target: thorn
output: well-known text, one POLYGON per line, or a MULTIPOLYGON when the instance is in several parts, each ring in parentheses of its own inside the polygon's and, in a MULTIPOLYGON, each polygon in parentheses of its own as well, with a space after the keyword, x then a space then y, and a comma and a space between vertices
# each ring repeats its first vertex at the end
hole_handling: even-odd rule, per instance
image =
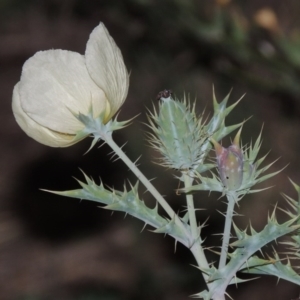
POLYGON ((107 144, 103 141, 98 147, 97 149, 101 149, 99 148, 103 147, 103 145, 107 144))
POLYGON ((113 150, 107 154, 109 155, 107 156, 111 155, 110 160, 111 160, 117 155, 113 150))
POLYGON ((142 233, 146 227, 147 225, 147 224, 146 222, 142 228, 141 232, 139 233, 142 233))
POLYGON ((113 163, 119 160, 121 158, 119 157, 115 158, 117 159, 112 160, 113 163))
POLYGON ((133 163, 134 164, 137 166, 139 166, 137 164, 138 160, 142 157, 142 153, 133 163))
MULTIPOLYGON (((97 142, 99 138, 100 137, 94 137, 90 147, 88 149, 83 155, 85 155, 94 147, 97 142)), ((104 141, 103 143, 105 143, 104 141)))
POLYGON ((232 300, 234 300, 226 291, 225 294, 227 296, 232 300))

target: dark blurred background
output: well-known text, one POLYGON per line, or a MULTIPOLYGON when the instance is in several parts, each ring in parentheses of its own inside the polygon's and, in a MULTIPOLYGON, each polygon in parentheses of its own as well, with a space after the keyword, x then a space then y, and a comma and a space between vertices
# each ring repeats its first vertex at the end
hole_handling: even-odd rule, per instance
MULTIPOLYGON (((261 230, 276 203, 281 207, 288 208, 280 195, 281 191, 296 198, 288 177, 300 184, 299 164, 300 140, 299 124, 300 116, 300 2, 296 0, 241 1, 219 0, 120 0, 0 0, 0 91, 1 95, 0 194, 0 300, 46 300, 54 299, 73 300, 186 299, 203 288, 201 273, 192 266, 195 262, 187 249, 178 244, 175 252, 173 239, 145 230, 141 233, 144 224, 128 216, 99 209, 96 203, 61 197, 45 193, 39 189, 65 190, 79 188, 73 177, 83 180, 83 176, 79 168, 99 182, 99 177, 109 186, 121 189, 127 178, 134 183, 136 179, 120 161, 113 163, 109 160, 109 149, 105 146, 99 149, 95 148, 83 156, 92 141, 86 140, 70 148, 60 149, 46 147, 27 137, 17 125, 11 111, 11 98, 13 87, 19 80, 23 63, 37 51, 58 48, 84 53, 86 42, 91 31, 100 21, 104 23, 122 51, 127 68, 131 72, 129 94, 118 119, 127 119, 139 114, 133 125, 115 134, 116 140, 120 145, 128 141, 125 151, 134 160, 142 153, 140 169, 150 178, 158 178, 152 182, 178 211, 184 206, 183 198, 174 194, 179 182, 173 179, 173 172, 152 163, 158 155, 146 144, 145 135, 146 107, 151 108, 158 92, 165 88, 171 88, 178 98, 185 92, 197 100, 197 110, 211 112, 213 84, 219 101, 233 88, 229 103, 234 103, 243 93, 247 94, 228 119, 227 124, 238 123, 251 116, 243 128, 243 142, 247 143, 256 138, 263 126, 263 143, 261 156, 271 150, 265 163, 281 158, 269 171, 274 171, 289 165, 279 175, 260 187, 273 186, 273 188, 245 198, 237 211, 245 217, 236 217, 236 223, 243 229, 250 223, 257 230, 261 230)), ((230 287, 229 292, 234 299, 287 300, 299 297, 300 287, 276 279, 264 277, 236 287, 230 287)), ((223 218, 215 209, 224 211, 225 207, 217 195, 202 193, 196 196, 197 207, 206 209, 198 214, 201 223, 210 215, 208 225, 204 230, 207 245, 220 243, 220 236, 214 235, 222 230, 223 218)), ((150 195, 141 188, 141 196, 151 208, 155 205, 150 195)), ((285 215, 278 213, 279 221, 285 220, 285 215)), ((211 262, 217 258, 212 254, 208 254, 211 262)), ((271 246, 265 251, 273 252, 271 246)))

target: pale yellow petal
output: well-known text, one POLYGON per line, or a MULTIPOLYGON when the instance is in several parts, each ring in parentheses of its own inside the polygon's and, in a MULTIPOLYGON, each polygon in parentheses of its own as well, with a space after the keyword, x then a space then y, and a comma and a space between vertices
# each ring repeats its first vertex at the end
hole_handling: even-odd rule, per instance
POLYGON ((29 117, 26 114, 23 110, 20 101, 19 89, 20 83, 15 85, 13 92, 12 107, 13 113, 18 124, 27 135, 39 142, 45 145, 53 147, 65 147, 70 146, 78 141, 74 141, 74 136, 63 134, 58 133, 50 130, 44 127, 37 123, 29 117))
POLYGON ((92 32, 88 41, 85 54, 87 68, 90 75, 95 82, 105 93, 110 104, 111 110, 109 117, 113 116, 121 106, 126 98, 128 92, 129 76, 125 66, 121 52, 112 38, 109 34, 103 23, 100 23, 92 32))
POLYGON ((71 112, 87 114, 91 105, 93 104, 94 114, 98 115, 107 108, 107 100, 103 91, 92 81, 86 68, 84 56, 74 52, 62 50, 49 50, 45 51, 37 52, 34 56, 27 60, 23 67, 19 89, 21 106, 27 116, 42 126, 57 132, 69 134, 73 134, 83 128, 83 124, 76 119, 71 112))

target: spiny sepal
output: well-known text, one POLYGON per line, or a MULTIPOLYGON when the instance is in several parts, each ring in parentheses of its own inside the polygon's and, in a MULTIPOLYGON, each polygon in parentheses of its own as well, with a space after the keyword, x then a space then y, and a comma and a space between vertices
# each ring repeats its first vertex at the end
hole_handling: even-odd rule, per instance
POLYGON ((240 200, 244 194, 251 193, 255 193, 261 191, 265 189, 260 189, 252 190, 253 186, 262 182, 280 173, 283 169, 267 174, 263 175, 277 160, 272 162, 266 166, 259 168, 267 156, 265 155, 257 160, 257 157, 262 143, 261 139, 262 133, 261 131, 254 144, 253 146, 252 141, 249 147, 244 146, 240 147, 245 149, 243 152, 244 157, 243 180, 242 184, 238 191, 239 196, 240 200))
POLYGON ((91 146, 89 150, 95 145, 97 141, 101 140, 105 140, 105 136, 112 136, 113 131, 122 129, 127 126, 133 120, 131 119, 126 121, 118 122, 116 116, 115 119, 111 119, 107 122, 105 122, 105 113, 100 114, 98 117, 94 118, 93 114, 93 110, 92 105, 87 114, 77 113, 72 113, 84 126, 84 128, 76 133, 75 140, 80 140, 87 136, 93 136, 93 141, 91 146))
MULTIPOLYGON (((208 133, 210 137, 217 141, 221 140, 221 139, 229 134, 238 128, 244 123, 234 124, 236 125, 226 126, 225 124, 225 120, 228 115, 237 105, 242 99, 244 95, 233 104, 227 107, 227 103, 229 99, 230 95, 230 92, 219 104, 216 98, 214 90, 213 91, 213 103, 214 113, 212 119, 206 124, 205 129, 208 133)), ((209 143, 209 147, 211 148, 211 144, 209 143)))
POLYGON ((143 221, 147 225, 154 227, 158 232, 168 234, 178 241, 187 246, 189 243, 188 239, 180 228, 175 223, 173 220, 166 219, 158 214, 157 206, 152 209, 146 206, 144 202, 139 199, 138 190, 138 183, 129 190, 124 187, 124 191, 120 191, 113 189, 106 189, 102 183, 102 181, 98 186, 94 181, 84 174, 86 183, 77 180, 82 189, 79 189, 67 191, 54 191, 44 190, 58 195, 76 198, 83 200, 88 200, 104 204, 103 208, 111 210, 120 211, 133 216, 143 221))
MULTIPOLYGON (((219 103, 216 98, 214 90, 213 91, 213 107, 214 111, 213 116, 207 124, 205 124, 203 130, 209 138, 218 141, 228 135, 235 130, 241 127, 244 122, 228 126, 225 125, 225 120, 228 115, 237 105, 241 100, 243 96, 233 104, 227 107, 227 103, 229 99, 230 93, 219 103)), ((212 143, 208 141, 202 144, 201 149, 202 153, 205 153, 204 157, 206 157, 209 151, 212 147, 212 143)), ((203 169, 212 169, 212 164, 207 164, 205 161, 204 164, 199 164, 196 170, 199 174, 204 172, 203 169), (208 167, 205 165, 209 165, 208 167)))

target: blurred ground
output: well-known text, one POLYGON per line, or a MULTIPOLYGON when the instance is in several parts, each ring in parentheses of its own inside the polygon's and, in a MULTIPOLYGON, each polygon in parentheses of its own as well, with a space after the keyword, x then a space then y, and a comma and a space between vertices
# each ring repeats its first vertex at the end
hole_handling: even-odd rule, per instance
MULTIPOLYGON (((101 177, 105 184, 121 189, 125 179, 136 180, 120 162, 111 163, 108 158, 109 148, 95 149, 83 156, 90 144, 88 140, 67 149, 52 149, 39 144, 27 137, 16 124, 11 112, 11 96, 14 85, 18 82, 23 63, 37 51, 55 48, 66 49, 83 53, 90 32, 102 20, 121 49, 127 66, 131 73, 128 98, 121 111, 120 120, 140 114, 132 126, 116 134, 119 145, 127 141, 126 152, 134 160, 142 153, 141 168, 149 178, 158 177, 154 184, 178 210, 183 202, 172 191, 178 186, 170 171, 165 171, 151 162, 155 153, 147 147, 143 133, 146 111, 160 90, 170 87, 179 98, 185 92, 196 98, 199 113, 205 108, 210 112, 213 83, 220 101, 232 87, 231 104, 246 92, 245 98, 228 119, 228 123, 236 123, 252 116, 243 128, 243 141, 247 142, 257 137, 264 123, 264 140, 262 155, 272 149, 268 157, 269 162, 280 157, 273 170, 289 165, 281 174, 267 183, 273 188, 253 197, 246 198, 238 211, 246 216, 237 220, 239 226, 246 227, 251 217, 251 225, 258 231, 264 226, 268 213, 278 201, 285 208, 280 192, 295 196, 287 177, 291 178, 299 184, 300 118, 300 21, 298 17, 300 4, 298 0, 276 1, 235 1, 135 0, 113 1, 91 0, 0 0, 0 118, 1 122, 0 165, 0 300, 85 299, 188 299, 189 295, 199 292, 202 283, 200 273, 190 265, 194 262, 188 251, 179 245, 175 254, 172 240, 146 230, 140 235, 143 224, 123 215, 98 209, 96 204, 45 194, 40 188, 59 190, 78 188, 73 177, 83 179, 79 168, 95 179, 101 177)), ((281 300, 296 298, 299 294, 299 287, 282 282, 276 283, 276 278, 263 278, 229 290, 234 299, 281 300)), ((207 212, 211 215, 209 223, 214 225, 206 228, 207 243, 220 241, 211 234, 221 231, 223 219, 214 209, 222 210, 225 206, 212 195, 207 199, 207 194, 200 194, 199 205, 208 209, 198 215, 203 222, 207 212)), ((142 197, 150 206, 154 205, 150 196, 141 192, 142 197)))

